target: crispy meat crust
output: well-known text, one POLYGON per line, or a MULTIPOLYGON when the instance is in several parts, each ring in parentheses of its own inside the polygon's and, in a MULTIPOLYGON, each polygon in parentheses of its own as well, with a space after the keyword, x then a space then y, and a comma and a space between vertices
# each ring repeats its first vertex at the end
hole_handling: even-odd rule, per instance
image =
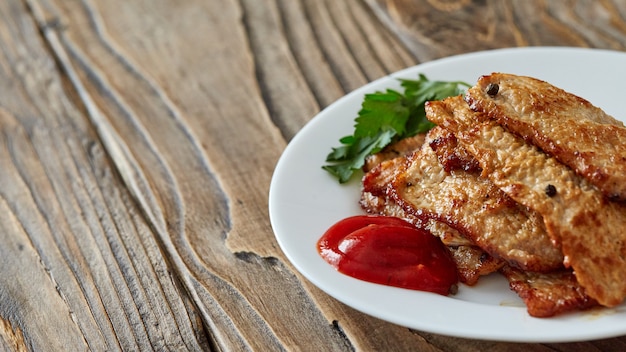
POLYGON ((524 302, 527 308, 529 315, 536 317, 549 317, 572 311, 587 309, 598 305, 597 301, 589 297, 585 292, 584 288, 577 282, 574 274, 569 270, 562 270, 549 273, 543 273, 525 272, 505 265, 500 271, 508 279, 510 288, 517 293, 524 302))
POLYGON ((472 111, 460 96, 426 104, 427 116, 431 121, 452 131, 464 148, 477 159, 483 171, 483 175, 518 202, 540 213, 554 242, 559 245, 565 257, 564 264, 574 270, 577 280, 585 289, 587 294, 605 306, 615 306, 621 303, 626 296, 626 234, 626 205, 610 201, 589 182, 555 159, 511 133, 483 114, 472 111))
POLYGON ((472 246, 448 246, 448 248, 456 265, 460 277, 460 281, 470 286, 475 285, 481 276, 487 275, 496 272, 505 265, 504 261, 491 256, 478 247, 472 246))
POLYGON ((419 219, 412 215, 407 213, 400 207, 392 201, 388 200, 383 197, 377 197, 367 192, 363 192, 361 200, 361 205, 368 213, 389 216, 399 217, 428 230, 435 236, 439 237, 447 247, 451 254, 457 268, 459 276, 461 282, 471 286, 476 284, 481 276, 490 274, 499 270, 505 263, 503 260, 497 259, 489 255, 466 239, 454 229, 443 223, 430 218, 424 223, 423 219, 419 219))
POLYGON ((626 129, 623 124, 582 98, 569 93, 546 82, 533 78, 500 73, 494 73, 480 78, 475 86, 468 90, 466 98, 473 110, 486 113, 489 117, 495 119, 509 131, 520 136, 571 168, 601 190, 605 196, 615 200, 626 201, 626 144, 626 129), (496 95, 487 93, 488 87, 496 83, 500 87, 496 95))
MULTIPOLYGON (((410 161, 407 155, 402 156, 382 161, 363 176, 360 206, 368 213, 402 218, 415 225, 427 229, 436 236, 440 238, 445 245, 452 246, 460 246, 473 245, 470 241, 465 238, 455 230, 444 224, 431 219, 420 217, 415 214, 407 212, 390 197, 390 189, 397 174, 405 170, 410 161)), ((422 149, 420 144, 415 151, 422 149)))
POLYGON ((435 137, 437 137, 429 141, 429 145, 434 152, 435 152, 440 163, 446 172, 451 172, 454 170, 461 170, 472 173, 480 173, 481 170, 479 165, 475 158, 462 147, 458 143, 455 136, 450 132, 444 129, 439 128, 435 137))
POLYGON ((426 137, 426 133, 422 133, 414 136, 402 139, 389 145, 379 152, 368 156, 363 167, 363 172, 368 172, 383 161, 390 160, 395 158, 409 155, 415 151, 420 149, 424 142, 426 137))
POLYGON ((392 199, 387 197, 387 188, 391 185, 396 173, 402 171, 406 162, 406 157, 400 157, 383 161, 367 173, 363 179, 363 190, 361 196, 360 205, 367 213, 398 217, 428 230, 434 235, 440 238, 449 250, 457 267, 460 281, 468 285, 474 285, 481 276, 496 272, 504 265, 504 261, 492 257, 479 248, 453 228, 434 219, 419 217, 414 214, 407 212, 392 199))
MULTIPOLYGON (((515 202, 489 181, 474 174, 459 169, 447 173, 439 162, 435 153, 426 142, 421 150, 413 154, 391 178, 381 177, 379 180, 386 185, 385 196, 396 204, 400 205, 405 212, 421 219, 433 219, 445 223, 458 231, 465 237, 494 257, 503 259, 512 265, 526 270, 547 271, 562 267, 562 257, 560 251, 553 246, 546 232, 540 216, 515 202)), ((446 133, 436 127, 429 134, 430 140, 437 139, 437 134, 446 133)))

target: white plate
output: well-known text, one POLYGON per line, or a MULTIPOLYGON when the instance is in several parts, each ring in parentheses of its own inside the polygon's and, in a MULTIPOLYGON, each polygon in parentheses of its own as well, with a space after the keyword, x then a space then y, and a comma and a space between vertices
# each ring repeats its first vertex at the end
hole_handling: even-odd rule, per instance
POLYGON ((563 342, 607 338, 626 334, 626 304, 613 309, 602 309, 542 319, 529 317, 521 300, 509 289, 506 281, 498 275, 483 278, 476 287, 461 286, 458 295, 448 297, 364 282, 339 273, 319 256, 316 250, 316 242, 326 229, 339 220, 348 216, 363 213, 358 204, 360 187, 358 177, 347 184, 341 185, 321 168, 331 147, 338 146, 338 139, 351 133, 364 94, 389 88, 401 89, 396 78, 416 78, 420 72, 432 80, 461 80, 473 84, 480 75, 497 71, 532 76, 549 82, 587 99, 618 119, 626 119, 626 99, 623 88, 626 81, 626 53, 576 48, 544 48, 505 49, 461 55, 430 62, 401 71, 373 82, 345 96, 325 109, 309 122, 291 141, 278 162, 271 183, 269 198, 270 221, 279 244, 290 261, 307 279, 327 293, 344 303, 367 314, 414 329, 454 336, 479 339, 524 342, 563 342))

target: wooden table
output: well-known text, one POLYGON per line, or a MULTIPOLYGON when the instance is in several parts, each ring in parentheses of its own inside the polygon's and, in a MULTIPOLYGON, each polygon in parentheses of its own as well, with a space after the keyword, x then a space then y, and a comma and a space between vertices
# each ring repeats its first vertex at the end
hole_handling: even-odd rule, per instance
POLYGON ((0 2, 0 344, 3 350, 65 351, 80 350, 278 350, 549 351, 626 350, 626 337, 567 344, 521 344, 460 339, 415 331, 373 318, 347 307, 319 290, 295 271, 277 245, 268 216, 268 190, 274 166, 289 140, 318 112, 347 93, 371 81, 402 68, 456 54, 496 48, 526 46, 571 46, 626 50, 626 2, 620 1, 323 0, 169 0, 7 0, 0 2))

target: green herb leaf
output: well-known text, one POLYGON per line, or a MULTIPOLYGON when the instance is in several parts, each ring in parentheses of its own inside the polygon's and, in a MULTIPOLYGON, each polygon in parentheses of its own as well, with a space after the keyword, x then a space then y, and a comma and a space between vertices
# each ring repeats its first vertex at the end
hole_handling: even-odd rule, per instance
POLYGON ((403 93, 390 89, 365 95, 361 108, 355 120, 355 127, 353 135, 344 137, 340 139, 341 146, 332 149, 326 160, 327 164, 321 167, 339 179, 340 184, 348 181, 356 171, 362 168, 367 157, 378 152, 386 146, 401 139, 430 130, 435 125, 426 119, 424 105, 427 101, 440 100, 450 96, 455 96, 463 93, 461 86, 470 87, 468 83, 457 81, 453 82, 437 81, 429 81, 424 74, 420 74, 418 80, 400 79, 401 85, 404 89, 403 93))

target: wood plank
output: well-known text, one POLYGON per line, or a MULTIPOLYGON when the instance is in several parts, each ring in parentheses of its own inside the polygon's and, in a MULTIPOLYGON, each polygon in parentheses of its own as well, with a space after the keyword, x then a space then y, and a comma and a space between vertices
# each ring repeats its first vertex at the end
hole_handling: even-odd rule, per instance
POLYGON ((624 338, 569 344, 516 344, 459 339, 415 331, 373 318, 341 304, 306 281, 285 258, 274 239, 268 217, 267 198, 273 167, 288 142, 316 113, 350 91, 387 74, 423 61, 474 50, 523 45, 573 45, 625 49, 624 23, 618 4, 609 1, 568 3, 536 1, 510 3, 430 0, 304 1, 275 0, 171 1, 10 0, 0 4, 0 142, 0 206, 6 215, 0 219, 0 267, 0 346, 8 350, 48 348, 62 350, 82 348, 117 350, 171 349, 208 350, 391 350, 542 351, 558 349, 581 351, 624 346, 624 338), (584 26, 577 25, 589 12, 598 18, 584 26))
MULTIPOLYGON (((20 329, 29 348, 67 350, 85 345, 95 349, 121 349, 132 350, 165 346, 188 346, 194 349, 207 344, 204 336, 195 334, 203 331, 202 325, 191 319, 196 308, 179 295, 180 288, 164 264, 166 260, 154 238, 104 152, 96 134, 78 105, 65 94, 65 83, 28 10, 19 2, 4 2, 0 8, 4 19, 2 29, 10 31, 3 37, 2 76, 2 120, 3 169, 1 186, 4 203, 9 210, 3 221, 18 220, 20 226, 5 227, 3 242, 18 241, 20 250, 37 254, 26 266, 23 262, 29 257, 16 252, 8 252, 3 270, 3 292, 12 294, 3 301, 3 317, 20 329), (30 285, 15 277, 38 283, 30 285), (159 322, 170 320, 179 324, 163 324, 159 322), (124 236, 131 243, 123 243, 124 236)), ((44 32, 52 29, 41 25, 44 32)))
MULTIPOLYGON (((235 255, 224 246, 224 234, 235 231, 239 223, 248 224, 248 212, 261 209, 247 209, 244 204, 262 204, 267 192, 257 186, 269 183, 270 168, 253 178, 233 176, 250 174, 255 164, 227 163, 248 156, 257 144, 269 145, 265 151, 275 158, 284 146, 283 140, 262 108, 262 102, 248 56, 227 56, 231 48, 209 61, 205 53, 188 53, 184 62, 175 56, 153 62, 137 63, 142 56, 157 57, 170 50, 177 52, 197 40, 198 33, 211 33, 211 28, 185 28, 190 16, 211 16, 210 8, 182 6, 176 15, 182 22, 170 21, 166 33, 182 32, 185 36, 153 37, 151 33, 137 34, 142 43, 131 42, 128 47, 120 44, 136 35, 127 31, 120 41, 114 40, 115 24, 101 23, 101 30, 70 32, 71 23, 84 23, 92 19, 99 20, 100 11, 117 11, 117 4, 110 3, 110 8, 101 9, 89 8, 82 12, 70 7, 66 8, 68 30, 61 39, 73 66, 65 70, 78 69, 86 83, 84 87, 101 113, 89 112, 122 177, 133 194, 172 263, 172 269, 182 281, 216 344, 225 349, 257 348, 293 344, 293 340, 344 345, 344 339, 329 327, 316 309, 301 309, 312 305, 296 280, 291 280, 296 286, 288 289, 273 287, 272 283, 284 281, 285 270, 274 270, 274 260, 258 260, 244 254, 235 255), (322 328, 315 331, 292 328, 303 322, 303 312, 308 323, 317 321, 322 328), (283 304, 282 311, 260 300, 272 296, 283 304), (236 101, 241 95, 230 95, 223 92, 239 92, 251 98, 249 102, 236 101), (132 50, 148 46, 155 52, 142 51, 133 57, 132 50), (221 82, 223 90, 209 90, 214 80, 221 82), (216 68, 195 79, 193 72, 202 72, 207 67, 216 68), (231 143, 238 135, 247 139, 246 143, 231 143), (231 80, 219 75, 239 71, 231 80), (235 181, 237 192, 226 191, 235 181), (244 116, 250 124, 233 121, 244 116), (269 326, 267 321, 271 321, 277 326, 269 326)), ((163 11, 152 15, 158 17, 171 13, 171 8, 157 8, 136 2, 137 12, 163 11)), ((228 42, 245 44, 241 32, 233 31, 236 36, 228 42)), ((268 241, 269 225, 265 219, 264 242, 268 241)), ((221 7, 221 20, 227 18, 228 9, 221 7)), ((232 11, 232 22, 238 21, 238 12, 232 11)), ((262 159, 264 150, 257 149, 256 157, 262 159)), ((264 206, 261 214, 267 214, 264 206)))
POLYGON ((514 46, 568 46, 589 47, 622 50, 626 47, 626 28, 624 28, 624 10, 619 1, 519 1, 513 2, 487 1, 481 2, 432 0, 416 2, 409 0, 366 0, 373 10, 403 41, 411 52, 422 62, 446 56, 467 52, 514 46))

